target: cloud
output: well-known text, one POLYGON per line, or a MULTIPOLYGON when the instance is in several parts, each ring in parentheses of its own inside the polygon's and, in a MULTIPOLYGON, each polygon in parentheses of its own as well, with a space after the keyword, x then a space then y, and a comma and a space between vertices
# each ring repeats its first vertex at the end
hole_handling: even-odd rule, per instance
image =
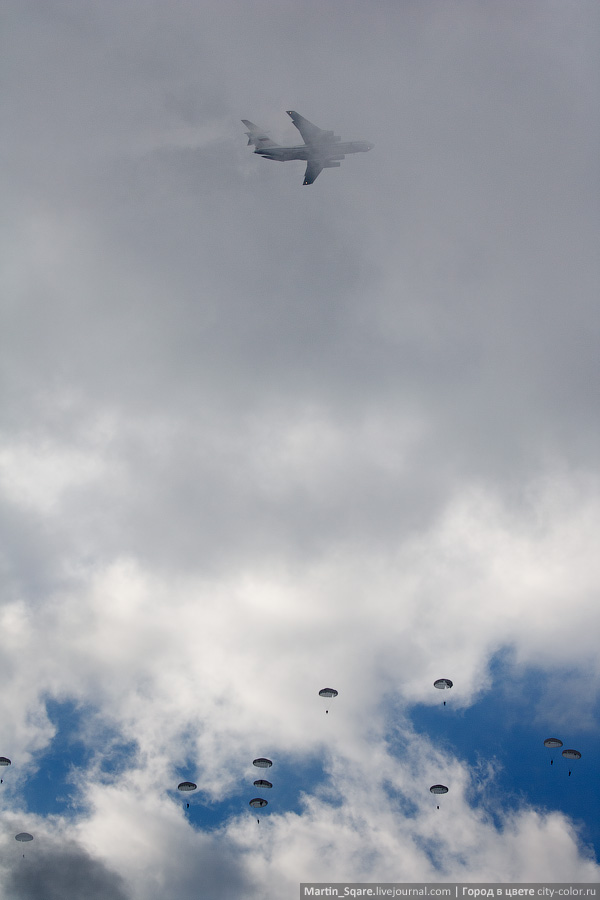
POLYGON ((129 900, 132 896, 123 879, 102 861, 92 856, 72 839, 68 837, 36 832, 33 843, 15 845, 17 851, 5 855, 1 877, 3 894, 19 900, 55 900, 85 895, 90 898, 109 898, 113 900, 129 900), (26 850, 24 858, 20 852, 24 846, 26 850))
POLYGON ((3 873, 10 896, 37 896, 46 870, 48 891, 63 892, 62 873, 89 874, 89 896, 193 897, 203 883, 213 896, 286 896, 301 880, 548 879, 592 879, 597 870, 571 817, 532 801, 483 801, 482 784, 497 785, 501 764, 492 758, 471 770, 458 749, 414 733, 410 711, 434 703, 433 678, 451 675, 453 712, 466 715, 489 688, 496 659, 507 659, 503 704, 521 710, 522 673, 536 669, 541 686, 526 706, 533 721, 594 733, 592 702, 598 694, 596 536, 599 530, 595 212, 593 205, 597 136, 592 107, 596 5, 583 3, 576 12, 540 4, 380 4, 376 16, 360 2, 175 5, 131 2, 87 10, 15 4, 9 21, 5 212, 12 225, 5 245, 2 381, 6 388, 0 450, 2 596, 0 610, 3 740, 14 763, 4 786, 5 816, 26 815, 27 785, 71 735, 50 701, 74 707, 85 760, 68 771, 71 807, 56 841, 40 814, 35 845, 3 873), (240 118, 251 117, 284 141, 296 134, 284 111, 293 106, 324 127, 377 145, 303 189, 301 163, 276 166, 249 153, 240 118), (253 757, 266 753, 310 776, 288 807, 270 805, 258 828, 244 795, 253 757), (199 783, 194 820, 185 819, 173 790, 183 769, 199 783), (453 784, 438 812, 427 787, 444 776, 453 784), (316 693, 326 684, 341 691, 327 717, 316 693))

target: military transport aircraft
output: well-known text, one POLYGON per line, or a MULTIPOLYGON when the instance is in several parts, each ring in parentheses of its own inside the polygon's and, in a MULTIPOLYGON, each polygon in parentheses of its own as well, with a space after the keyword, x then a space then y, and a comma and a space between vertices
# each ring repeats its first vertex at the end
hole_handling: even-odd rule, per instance
POLYGON ((346 154, 369 151, 374 145, 365 141, 342 142, 341 137, 335 135, 333 131, 326 131, 314 125, 294 110, 287 110, 288 114, 299 131, 304 141, 304 145, 282 146, 271 140, 265 132, 248 120, 241 120, 247 128, 248 145, 255 145, 255 152, 265 158, 279 161, 296 160, 306 160, 307 164, 303 185, 312 184, 324 168, 339 167, 346 154))

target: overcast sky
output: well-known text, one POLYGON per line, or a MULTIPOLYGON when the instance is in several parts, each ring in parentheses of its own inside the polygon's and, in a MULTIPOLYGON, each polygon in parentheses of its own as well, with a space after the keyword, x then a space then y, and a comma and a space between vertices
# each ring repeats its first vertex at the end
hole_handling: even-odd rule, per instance
POLYGON ((203 2, 7 0, 2 33, 2 325, 0 330, 1 444, 0 754, 13 759, 0 793, 0 885, 10 898, 87 897, 166 900, 296 897, 300 881, 598 881, 596 813, 582 799, 598 778, 600 507, 598 184, 599 9, 596 2, 273 0, 203 2), (279 142, 298 143, 287 108, 346 138, 375 144, 303 187, 304 163, 263 161, 247 147, 242 117, 257 123, 279 142), (551 802, 534 777, 522 788, 497 752, 473 741, 497 730, 499 749, 517 720, 524 726, 522 753, 550 772, 542 740, 554 733, 583 751, 580 767, 551 802), (259 826, 250 810, 254 756, 272 757, 273 799, 259 826), (27 791, 52 759, 63 761, 62 784, 27 791), (456 725, 493 703, 498 716, 468 733, 456 725), (174 788, 185 777, 199 783, 188 814, 174 788), (445 709, 431 683, 442 675, 456 682, 445 709), (326 685, 340 690, 327 716, 317 691, 326 685), (451 787, 438 810, 428 787, 439 780, 451 787), (24 860, 15 832, 33 832, 24 860))

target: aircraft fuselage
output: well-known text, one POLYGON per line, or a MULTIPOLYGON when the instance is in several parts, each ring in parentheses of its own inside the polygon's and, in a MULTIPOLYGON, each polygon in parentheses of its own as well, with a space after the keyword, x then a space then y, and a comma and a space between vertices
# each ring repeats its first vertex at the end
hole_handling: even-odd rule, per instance
POLYGON ((307 144, 285 147, 281 146, 258 148, 253 152, 266 158, 280 161, 295 160, 313 160, 324 161, 343 160, 346 154, 361 152, 366 152, 371 149, 373 145, 363 141, 354 141, 352 142, 333 142, 321 145, 317 144, 307 144))

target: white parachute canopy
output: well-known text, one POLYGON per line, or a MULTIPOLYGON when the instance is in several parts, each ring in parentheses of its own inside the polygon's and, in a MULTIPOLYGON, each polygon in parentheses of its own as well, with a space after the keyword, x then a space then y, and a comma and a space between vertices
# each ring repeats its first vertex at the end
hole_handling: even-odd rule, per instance
POLYGON ((448 787, 444 785, 440 784, 436 784, 430 787, 430 792, 434 794, 444 794, 448 793, 448 787))
POLYGON ((258 779, 253 782, 253 784, 255 787, 267 789, 272 789, 273 785, 270 781, 263 779, 258 779))
POLYGON ((253 760, 253 765, 260 768, 268 768, 272 766, 272 761, 267 758, 257 758, 253 760))
POLYGON ((197 786, 194 782, 184 781, 178 784, 178 790, 184 792, 188 792, 193 791, 197 789, 197 786))

